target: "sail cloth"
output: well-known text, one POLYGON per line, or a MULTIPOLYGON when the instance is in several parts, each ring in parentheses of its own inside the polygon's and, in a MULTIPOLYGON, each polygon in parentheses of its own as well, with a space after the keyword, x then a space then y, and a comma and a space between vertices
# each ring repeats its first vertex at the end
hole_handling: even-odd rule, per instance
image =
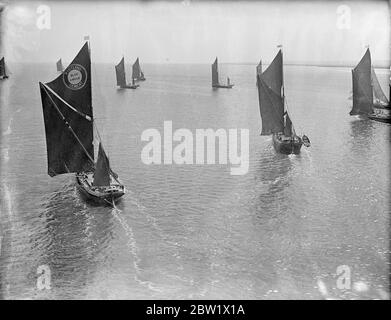
POLYGON ((366 52, 362 58, 359 63, 352 71, 353 95, 353 106, 350 115, 368 114, 373 112, 373 93, 371 75, 371 57, 369 47, 366 52))
POLYGON ((61 58, 57 61, 56 65, 57 67, 57 71, 59 72, 63 72, 64 69, 63 66, 61 58))
POLYGON ((387 105, 389 104, 389 102, 383 91, 381 87, 378 79, 373 67, 371 67, 371 73, 373 90, 373 94, 375 99, 387 105))
POLYGON ((282 96, 283 76, 283 59, 282 52, 280 49, 276 56, 268 67, 262 74, 262 76, 264 80, 273 91, 278 95, 282 96))
POLYGON ((110 184, 110 176, 111 168, 110 170, 109 160, 103 148, 102 143, 99 143, 99 146, 98 157, 93 177, 93 185, 96 186, 109 186, 110 184))
POLYGON ((213 64, 212 65, 212 86, 216 86, 219 85, 218 67, 218 61, 217 56, 213 64))
POLYGON ((6 72, 5 61, 3 56, 0 60, 0 77, 5 77, 7 76, 6 72))
POLYGON ((118 86, 122 86, 120 87, 126 86, 126 80, 125 69, 124 56, 119 63, 119 64, 115 66, 117 85, 118 86))
POLYGON ((139 59, 138 57, 132 67, 132 79, 139 80, 143 79, 144 77, 143 73, 142 73, 139 61, 139 59))
POLYGON ((284 131, 284 123, 283 119, 284 111, 284 104, 281 95, 275 93, 264 80, 263 75, 258 75, 257 80, 258 91, 260 112, 262 121, 262 128, 261 135, 268 135, 284 131))
POLYGON ((93 142, 93 115, 91 101, 91 64, 88 45, 86 42, 77 55, 64 72, 51 82, 44 84, 40 83, 40 90, 44 117, 47 149, 48 165, 48 174, 51 176, 71 172, 78 172, 88 170, 92 168, 94 155, 93 142))
POLYGON ((261 135, 269 135, 273 133, 284 132, 284 98, 282 94, 283 78, 282 53, 280 49, 279 52, 265 71, 261 74, 257 76, 257 84, 258 90, 260 111, 262 120, 262 128, 261 135))
POLYGON ((292 136, 293 132, 292 127, 292 123, 288 114, 289 113, 286 113, 285 120, 284 135, 287 136, 292 136))
POLYGON ((261 75, 262 73, 262 63, 261 59, 259 63, 256 67, 256 73, 257 75, 261 75))

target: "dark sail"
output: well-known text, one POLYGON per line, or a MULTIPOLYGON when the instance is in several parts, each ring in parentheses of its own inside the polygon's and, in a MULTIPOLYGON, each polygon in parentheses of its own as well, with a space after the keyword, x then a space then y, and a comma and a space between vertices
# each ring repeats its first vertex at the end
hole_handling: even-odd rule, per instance
POLYGON ((258 93, 260 110, 262 122, 262 128, 261 135, 269 135, 273 133, 284 132, 284 121, 283 117, 284 113, 284 104, 283 99, 280 95, 275 93, 265 81, 262 75, 258 75, 257 78, 258 93))
POLYGON ((219 85, 218 67, 218 63, 217 56, 213 64, 212 65, 212 86, 219 85))
POLYGON ((378 79, 373 67, 371 67, 371 75, 372 79, 373 93, 375 100, 377 100, 382 103, 388 106, 389 102, 383 91, 381 87, 378 79))
POLYGON ((111 168, 110 170, 109 160, 105 153, 105 152, 101 143, 99 145, 98 157, 94 173, 93 180, 93 185, 96 186, 109 186, 110 184, 110 176, 111 168))
POLYGON ((292 130, 292 123, 288 114, 289 113, 286 113, 285 120, 284 135, 287 136, 292 136, 293 131, 292 130))
POLYGON ((64 68, 63 67, 61 57, 57 62, 56 64, 57 68, 58 73, 59 72, 62 72, 64 68))
POLYGON ((88 44, 87 41, 71 63, 55 80, 45 84, 40 83, 40 88, 45 126, 48 162, 48 174, 51 176, 71 172, 78 172, 90 169, 93 165, 94 150, 93 147, 93 115, 91 103, 91 65, 88 44))
POLYGON ((279 52, 265 71, 261 74, 257 76, 257 83, 258 89, 260 110, 262 121, 262 128, 261 135, 267 135, 284 131, 284 98, 282 93, 283 77, 282 53, 280 49, 279 52))
POLYGON ((257 75, 261 75, 262 73, 262 63, 261 59, 259 63, 256 67, 256 73, 257 75))
POLYGON ((5 61, 3 56, 0 61, 0 77, 5 77, 7 76, 6 72, 5 61))
POLYGON ((125 86, 126 86, 126 82, 125 67, 124 58, 122 58, 118 65, 115 66, 116 74, 117 85, 122 87, 125 86))
POLYGON ((373 112, 373 93, 371 77, 371 58, 369 48, 366 52, 359 63, 352 71, 353 95, 353 107, 351 111, 350 110, 350 115, 368 114, 373 112))
POLYGON ((266 70, 262 73, 262 77, 264 80, 273 91, 278 95, 282 96, 283 76, 283 61, 282 52, 280 49, 276 56, 266 70))
POLYGON ((132 67, 132 79, 138 80, 141 79, 142 74, 140 65, 139 60, 139 58, 138 57, 132 67))

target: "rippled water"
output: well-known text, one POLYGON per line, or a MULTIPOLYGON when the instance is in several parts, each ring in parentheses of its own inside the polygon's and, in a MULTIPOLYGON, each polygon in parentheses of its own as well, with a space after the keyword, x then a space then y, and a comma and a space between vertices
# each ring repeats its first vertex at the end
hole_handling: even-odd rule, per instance
MULTIPOLYGON (((390 150, 389 125, 350 117, 351 69, 285 66, 285 90, 291 117, 298 133, 308 135, 313 145, 297 156, 278 155, 273 150, 270 137, 259 137, 260 123, 254 65, 221 65, 222 77, 228 73, 235 84, 234 89, 213 91, 210 86, 210 65, 143 65, 147 79, 138 90, 116 91, 113 65, 95 65, 93 69, 94 115, 114 170, 118 173, 129 191, 116 208, 91 206, 80 200, 72 174, 50 178, 46 173, 46 148, 38 81, 49 81, 55 77, 55 64, 20 65, 12 65, 13 73, 9 80, 1 82, 1 224, 0 297, 8 299, 107 298, 207 299, 356 298, 388 298, 389 257, 389 158, 390 150), (142 148, 141 133, 148 128, 163 130, 163 120, 172 120, 174 129, 187 128, 195 132, 195 128, 248 128, 250 132, 250 167, 247 175, 233 177, 226 165, 144 165, 140 158, 142 148), (47 264, 51 271, 51 290, 37 290, 37 267, 47 264), (350 269, 350 289, 338 287, 337 267, 345 264, 350 269)), ((388 74, 386 70, 378 70, 379 81, 386 87, 388 74)))

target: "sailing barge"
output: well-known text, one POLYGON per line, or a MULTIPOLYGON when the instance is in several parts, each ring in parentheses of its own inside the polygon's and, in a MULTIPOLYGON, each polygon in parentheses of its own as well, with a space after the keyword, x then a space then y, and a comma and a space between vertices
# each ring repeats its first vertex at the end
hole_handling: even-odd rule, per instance
POLYGON ((101 141, 99 141, 99 148, 97 162, 94 162, 94 124, 92 104, 91 79, 91 63, 88 42, 86 42, 69 66, 53 81, 46 83, 39 83, 44 117, 47 151, 48 173, 51 177, 62 174, 75 173, 79 192, 88 199, 101 204, 112 204, 125 193, 125 187, 119 180, 117 174, 112 171, 101 141))
POLYGON ((353 97, 353 105, 349 115, 358 115, 366 117, 373 120, 390 123, 391 122, 390 107, 389 103, 380 85, 373 67, 371 63, 371 56, 369 48, 367 48, 366 52, 356 67, 352 71, 353 97))
POLYGON ((257 81, 259 104, 262 122, 262 126, 261 135, 272 135, 274 149, 279 153, 286 154, 299 154, 303 143, 306 147, 310 147, 310 142, 307 136, 300 137, 296 134, 291 120, 285 106, 284 86, 283 77, 283 58, 281 48, 275 58, 265 71, 258 73, 257 67, 257 81))
POLYGON ((132 67, 132 80, 135 81, 145 81, 146 79, 143 72, 142 72, 139 61, 139 60, 138 56, 132 67))
POLYGON ((7 75, 5 61, 4 57, 3 56, 0 60, 0 80, 5 79, 6 79, 10 76, 7 75))
POLYGON ((221 85, 219 80, 218 65, 218 61, 217 56, 213 64, 212 65, 212 87, 215 88, 225 88, 230 89, 235 85, 230 83, 230 79, 231 78, 227 77, 227 83, 226 85, 222 84, 221 85))
POLYGON ((132 79, 132 84, 128 84, 126 83, 126 79, 125 66, 124 57, 122 57, 122 58, 118 65, 115 66, 116 75, 117 85, 118 86, 122 89, 135 89, 140 86, 137 84, 135 84, 135 79, 132 79))

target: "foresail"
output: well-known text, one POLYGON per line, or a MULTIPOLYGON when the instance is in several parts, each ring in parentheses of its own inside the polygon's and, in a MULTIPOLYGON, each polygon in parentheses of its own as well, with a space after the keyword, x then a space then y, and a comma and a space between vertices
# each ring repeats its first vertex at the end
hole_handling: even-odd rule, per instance
POLYGON ((349 114, 353 115, 362 114, 367 114, 372 113, 373 109, 373 93, 371 75, 371 58, 369 48, 366 52, 357 66, 352 70, 353 97, 353 107, 349 114))
POLYGON ((284 105, 282 97, 274 92, 268 85, 263 78, 263 75, 257 75, 257 82, 259 101, 260 111, 262 122, 262 128, 261 135, 269 135, 273 133, 284 132, 284 105))
POLYGON ((257 75, 261 75, 262 73, 262 64, 261 59, 259 63, 256 67, 256 73, 257 75))
POLYGON ((286 113, 285 120, 284 135, 287 136, 292 136, 293 131, 292 128, 292 123, 288 114, 289 113, 286 113))
POLYGON ((126 81, 125 68, 124 58, 122 58, 118 65, 115 66, 116 75, 117 85, 120 86, 124 86, 126 85, 126 81))
POLYGON ((71 172, 77 172, 87 170, 91 168, 94 155, 93 142, 93 116, 91 102, 91 65, 88 44, 86 43, 68 67, 54 80, 46 84, 40 83, 40 90, 44 117, 47 149, 48 165, 48 174, 51 176, 71 172))
POLYGON ((217 85, 219 84, 218 67, 218 63, 217 56, 213 64, 212 65, 212 86, 217 85))
POLYGON ((371 75, 372 79, 373 93, 375 100, 377 100, 387 105, 389 104, 389 102, 387 98, 382 89, 376 74, 373 67, 371 67, 371 75))
POLYGON ((109 186, 110 184, 110 173, 111 171, 108 157, 106 156, 105 152, 101 143, 99 145, 98 157, 94 173, 93 180, 93 185, 96 186, 109 186))

